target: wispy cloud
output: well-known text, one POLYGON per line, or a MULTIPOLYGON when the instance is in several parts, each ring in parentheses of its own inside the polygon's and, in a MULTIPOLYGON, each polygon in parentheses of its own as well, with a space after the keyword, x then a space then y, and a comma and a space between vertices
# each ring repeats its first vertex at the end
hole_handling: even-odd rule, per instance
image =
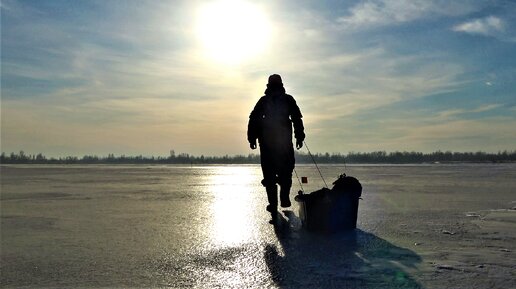
POLYGON ((479 5, 473 1, 461 1, 460 3, 453 1, 438 1, 416 0, 370 0, 359 3, 350 9, 348 15, 338 18, 338 22, 357 27, 387 25, 413 21, 419 19, 442 15, 451 16, 463 15, 478 9, 479 5))
POLYGON ((431 94, 449 92, 457 88, 461 83, 458 78, 463 72, 463 68, 459 65, 438 60, 438 55, 397 55, 382 49, 371 49, 347 55, 338 55, 319 62, 301 62, 292 67, 292 75, 297 71, 304 71, 303 77, 304 83, 295 83, 299 91, 297 95, 304 104, 308 123, 314 127, 326 127, 324 120, 333 119, 338 119, 344 116, 359 115, 365 110, 371 110, 390 105, 397 102, 419 98, 431 94), (428 62, 427 59, 435 59, 433 63, 428 62), (306 79, 311 79, 307 83, 306 79))
POLYGON ((504 29, 504 24, 503 20, 495 16, 488 16, 488 17, 477 19, 471 20, 457 25, 453 27, 453 30, 457 32, 462 32, 470 34, 478 34, 487 36, 496 34, 504 29))
POLYGON ((471 113, 477 113, 489 111, 498 108, 502 106, 503 105, 497 104, 486 104, 473 109, 456 109, 443 111, 438 114, 438 117, 442 119, 448 119, 452 117, 464 114, 471 113))

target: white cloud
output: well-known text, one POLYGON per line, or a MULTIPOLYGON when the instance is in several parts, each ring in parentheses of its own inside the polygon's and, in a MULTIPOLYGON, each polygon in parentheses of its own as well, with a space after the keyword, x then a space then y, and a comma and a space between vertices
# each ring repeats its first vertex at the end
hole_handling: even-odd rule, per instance
POLYGON ((495 34, 501 31, 503 31, 504 27, 504 22, 500 18, 493 16, 477 19, 462 23, 453 27, 453 30, 457 32, 462 32, 470 34, 475 34, 486 35, 486 36, 495 34))
POLYGON ((499 104, 487 104, 479 107, 470 111, 471 112, 475 113, 487 111, 500 107, 502 106, 499 104))
POLYGON ((461 1, 460 3, 453 1, 446 1, 436 0, 432 1, 424 0, 369 0, 358 4, 350 9, 350 14, 339 18, 337 22, 360 27, 366 26, 387 25, 412 21, 423 18, 439 15, 452 16, 463 15, 469 13, 478 9, 478 4, 473 1, 461 1))
POLYGON ((499 104, 486 104, 473 109, 456 109, 443 111, 438 114, 438 118, 443 119, 448 119, 451 117, 463 114, 470 113, 478 113, 487 111, 495 109, 501 107, 501 105, 499 104))

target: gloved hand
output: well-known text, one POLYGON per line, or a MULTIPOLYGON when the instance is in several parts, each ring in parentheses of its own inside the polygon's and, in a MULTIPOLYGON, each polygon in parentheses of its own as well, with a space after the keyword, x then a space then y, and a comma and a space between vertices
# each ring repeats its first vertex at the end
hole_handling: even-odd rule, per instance
POLYGON ((299 140, 296 140, 296 147, 298 150, 303 147, 303 141, 299 140))
POLYGON ((250 148, 254 150, 255 148, 256 150, 257 146, 256 141, 252 142, 250 142, 250 148))

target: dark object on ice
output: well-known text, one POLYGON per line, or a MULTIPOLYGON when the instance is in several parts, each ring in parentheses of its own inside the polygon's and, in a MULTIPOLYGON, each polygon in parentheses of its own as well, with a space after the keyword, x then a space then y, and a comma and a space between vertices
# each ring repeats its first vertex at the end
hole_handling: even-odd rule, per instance
POLYGON ((309 194, 303 194, 301 190, 298 195, 294 199, 300 203, 300 217, 305 227, 310 230, 326 232, 334 232, 346 230, 355 229, 357 221, 358 205, 362 191, 362 187, 359 181, 355 178, 342 174, 333 184, 333 189, 323 188, 309 194))

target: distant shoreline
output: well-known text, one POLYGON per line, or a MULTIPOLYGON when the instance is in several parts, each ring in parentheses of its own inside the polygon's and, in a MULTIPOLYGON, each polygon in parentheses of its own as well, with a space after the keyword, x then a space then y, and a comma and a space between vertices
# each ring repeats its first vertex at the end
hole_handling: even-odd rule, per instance
MULTIPOLYGON (((96 166, 162 166, 193 167, 205 167, 228 166, 259 166, 259 163, 185 163, 0 163, 0 167, 19 166, 35 167, 40 166, 96 166)), ((516 161, 506 161, 504 162, 448 162, 426 163, 316 163, 321 166, 399 166, 431 166, 444 165, 442 166, 451 165, 449 166, 458 165, 493 165, 516 164, 516 161)), ((313 163, 302 163, 296 162, 295 166, 313 166, 313 163)))
MULTIPOLYGON (((318 153, 311 155, 295 152, 296 164, 311 164, 315 162, 319 164, 430 164, 493 163, 516 163, 516 150, 495 153, 477 152, 444 152, 438 151, 430 153, 412 152, 388 152, 382 151, 359 153, 351 152, 347 154, 335 153, 318 153)), ((70 156, 56 158, 54 157, 48 158, 42 154, 26 154, 21 150, 19 153, 1 154, 0 159, 0 164, 147 164, 174 164, 193 165, 260 164, 260 156, 255 154, 228 156, 195 156, 185 153, 175 154, 173 150, 169 156, 132 156, 108 154, 107 156, 86 155, 82 157, 70 156)))

